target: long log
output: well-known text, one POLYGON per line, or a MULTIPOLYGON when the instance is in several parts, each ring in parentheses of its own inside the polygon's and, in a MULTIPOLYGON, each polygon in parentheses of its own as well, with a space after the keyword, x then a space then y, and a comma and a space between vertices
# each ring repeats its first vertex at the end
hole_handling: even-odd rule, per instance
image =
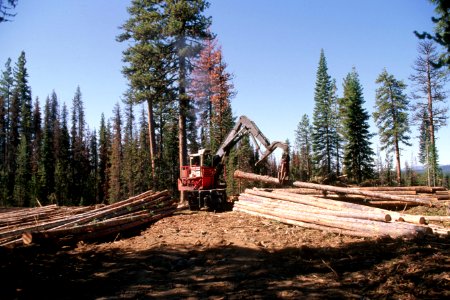
MULTIPOLYGON (((347 188, 311 183, 297 181, 293 183, 294 186, 302 188, 307 188, 338 193, 341 194, 353 194, 366 196, 374 198, 386 199, 416 203, 424 205, 432 206, 437 204, 431 201, 415 197, 406 197, 395 195, 389 195, 385 193, 382 193, 357 189, 347 188)), ((237 169, 234 173, 234 177, 244 179, 263 182, 271 183, 281 185, 278 179, 273 177, 267 176, 259 175, 252 173, 243 172, 237 169)))
POLYGON ((410 186, 406 187, 400 186, 394 187, 384 186, 381 186, 377 187, 359 187, 355 189, 374 191, 414 191, 418 193, 433 193, 433 189, 432 187, 424 186, 410 186))
POLYGON ((40 243, 50 241, 58 243, 61 239, 63 243, 89 239, 95 239, 103 237, 155 221, 172 214, 177 209, 173 202, 170 206, 165 207, 153 212, 140 212, 130 216, 125 216, 104 221, 93 224, 89 224, 68 228, 64 228, 51 231, 26 232, 22 234, 23 244, 40 243))
MULTIPOLYGON (((151 200, 162 201, 167 200, 169 196, 169 192, 167 190, 160 192, 149 195, 142 196, 142 194, 138 197, 133 197, 129 199, 122 201, 118 202, 100 209, 91 211, 88 215, 82 218, 78 218, 72 221, 53 228, 51 229, 54 230, 60 228, 66 228, 74 225, 75 224, 82 224, 87 223, 93 220, 105 217, 109 215, 119 215, 123 213, 135 211, 135 210, 140 208, 148 202, 153 201, 151 200)), ((151 207, 152 203, 150 205, 146 207, 151 207)), ((157 204, 158 202, 154 203, 157 204)))
POLYGON ((304 222, 311 223, 348 230, 355 231, 372 232, 376 235, 387 235, 394 238, 401 237, 413 237, 419 234, 428 234, 432 233, 431 229, 427 227, 405 223, 387 223, 367 220, 348 218, 336 218, 331 216, 321 215, 320 216, 304 212, 305 213, 292 212, 276 208, 267 209, 247 202, 237 203, 238 207, 270 215, 304 222))
POLYGON ((392 220, 392 217, 386 213, 357 211, 353 210, 347 211, 341 211, 316 207, 309 205, 298 203, 296 203, 269 198, 247 194, 244 193, 239 196, 239 200, 250 201, 268 207, 281 208, 290 210, 295 211, 304 212, 308 212, 316 214, 350 218, 372 220, 384 222, 388 222, 392 220))
POLYGON ((370 191, 355 189, 338 187, 334 186, 317 184, 297 181, 293 183, 294 186, 306 188, 313 188, 318 190, 329 191, 337 193, 348 194, 353 194, 365 196, 373 198, 385 199, 415 203, 431 206, 436 206, 436 204, 431 201, 415 197, 407 197, 395 195, 389 195, 389 194, 370 191))
POLYGON ((345 202, 326 199, 318 197, 305 195, 299 195, 290 193, 285 191, 273 190, 273 192, 267 192, 259 190, 253 189, 246 189, 245 193, 284 200, 299 203, 310 205, 327 209, 340 210, 353 210, 377 213, 383 214, 388 214, 395 220, 405 221, 407 222, 419 224, 426 224, 426 219, 422 216, 412 215, 395 212, 369 206, 345 202))
POLYGON ((260 175, 252 173, 245 172, 238 170, 237 169, 234 173, 234 178, 244 179, 248 180, 261 182, 274 184, 276 185, 280 185, 278 178, 273 177, 264 175, 260 175))
POLYGON ((9 245, 18 245, 18 239, 24 232, 31 231, 46 231, 63 227, 67 228, 76 226, 82 223, 85 224, 94 221, 100 221, 103 219, 114 220, 119 220, 121 215, 125 215, 125 218, 140 214, 145 210, 158 210, 167 206, 172 201, 166 202, 170 197, 167 191, 156 193, 152 191, 148 191, 137 196, 102 207, 95 209, 93 207, 70 209, 66 208, 60 209, 54 214, 50 214, 45 218, 37 222, 29 223, 25 222, 22 226, 8 227, 4 232, 0 232, 0 246, 9 245), (79 214, 73 214, 79 212, 79 214))
POLYGON ((241 212, 252 215, 265 218, 274 220, 279 222, 288 224, 298 226, 305 228, 310 229, 320 230, 333 233, 361 237, 377 237, 379 236, 369 232, 354 231, 352 230, 347 230, 331 227, 310 223, 293 220, 262 213, 249 209, 243 207, 237 206, 232 209, 235 211, 241 212))

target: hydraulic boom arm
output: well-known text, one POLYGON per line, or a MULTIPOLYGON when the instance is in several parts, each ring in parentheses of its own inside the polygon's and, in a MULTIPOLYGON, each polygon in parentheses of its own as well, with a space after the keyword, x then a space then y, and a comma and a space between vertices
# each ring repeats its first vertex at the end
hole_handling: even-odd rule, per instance
POLYGON ((278 179, 282 182, 286 180, 289 173, 289 152, 288 145, 285 143, 277 141, 270 143, 269 141, 260 130, 255 123, 245 116, 241 116, 235 127, 230 132, 216 153, 213 160, 213 164, 216 168, 216 173, 219 177, 223 168, 224 160, 234 146, 241 140, 244 135, 249 134, 254 141, 258 151, 260 151, 258 141, 266 148, 257 164, 264 160, 274 151, 280 147, 283 151, 280 167, 278 171, 278 179))

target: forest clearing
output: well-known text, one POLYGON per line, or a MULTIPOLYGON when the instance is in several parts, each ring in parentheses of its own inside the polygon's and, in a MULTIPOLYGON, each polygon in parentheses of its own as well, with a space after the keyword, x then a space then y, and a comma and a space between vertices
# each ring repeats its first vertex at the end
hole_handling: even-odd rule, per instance
MULTIPOLYGON (((89 214, 99 224, 108 216, 119 216, 124 207, 129 207, 122 217, 135 215, 140 209, 150 208, 154 220, 150 220, 151 225, 136 224, 136 230, 121 233, 115 232, 106 239, 100 234, 91 236, 90 242, 76 237, 81 230, 67 230, 61 234, 46 234, 53 230, 45 230, 33 241, 26 239, 33 235, 23 233, 24 246, 15 243, 15 248, 2 246, 0 275, 6 280, 0 291, 7 299, 38 298, 78 299, 83 298, 115 299, 120 298, 202 298, 260 299, 265 298, 378 298, 382 297, 404 299, 429 298, 445 298, 450 295, 449 236, 450 224, 447 210, 449 190, 427 187, 403 188, 380 188, 374 193, 431 200, 434 207, 422 204, 408 205, 406 210, 386 210, 369 206, 371 200, 329 192, 325 198, 320 190, 303 188, 247 189, 234 204, 232 211, 216 212, 181 209, 175 210, 165 192, 159 193, 148 192, 124 201, 78 213, 62 213, 67 225, 79 214, 86 221, 89 214), (355 212, 358 205, 365 208, 354 218, 351 229, 327 230, 323 224, 314 229, 305 228, 304 223, 286 222, 287 218, 315 212, 318 219, 327 220, 328 213, 311 208, 316 202, 330 210, 342 213, 355 212), (311 205, 303 205, 293 201, 287 201, 290 212, 277 219, 269 217, 280 208, 266 199, 262 207, 254 204, 268 195, 281 205, 281 199, 298 198, 311 205), (354 225, 365 218, 362 214, 367 214, 372 221, 364 231, 356 231, 354 225), (389 219, 378 220, 380 228, 373 225, 380 212, 389 213, 389 219)), ((5 234, 5 224, 0 225, 0 242, 5 234)), ((387 200, 400 205, 397 200, 379 199, 384 208, 387 200)), ((354 216, 334 214, 335 220, 354 216)), ((92 233, 104 232, 105 228, 93 229, 92 233)), ((1 211, 0 215, 5 216, 9 212, 1 211)), ((41 210, 40 216, 49 214, 41 210)), ((74 228, 86 226, 77 224, 74 228)))
POLYGON ((286 1, 277 4, 260 1, 157 0, 107 1, 35 1, 0 0, 0 41, 2 45, 0 79, 0 299, 389 299, 450 299, 450 138, 448 95, 450 79, 450 5, 445 0, 429 0, 435 11, 418 1, 286 1), (36 11, 46 11, 44 19, 36 11))

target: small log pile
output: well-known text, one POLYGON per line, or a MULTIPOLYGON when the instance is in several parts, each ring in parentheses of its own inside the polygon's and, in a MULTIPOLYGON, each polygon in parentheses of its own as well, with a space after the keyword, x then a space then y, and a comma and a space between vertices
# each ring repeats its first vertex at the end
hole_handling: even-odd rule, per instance
POLYGON ((176 203, 172 199, 168 191, 157 192, 149 191, 134 197, 108 205, 100 207, 58 207, 54 205, 25 209, 3 209, 0 213, 0 246, 15 246, 34 243, 45 243, 68 244, 83 240, 93 240, 116 235, 124 231, 143 226, 172 214, 176 209, 176 203))
MULTIPOLYGON (((387 236, 395 238, 400 237, 413 237, 421 235, 434 233, 448 235, 449 229, 438 225, 429 226, 426 217, 408 214, 350 202, 341 201, 347 194, 374 198, 380 201, 397 201, 401 200, 407 203, 430 206, 435 204, 433 200, 416 197, 404 199, 402 195, 396 195, 363 189, 345 188, 315 184, 294 182, 293 184, 301 188, 287 189, 246 189, 244 193, 240 194, 238 201, 234 203, 234 210, 312 229, 317 229, 325 231, 362 237, 376 237, 387 236), (329 199, 329 193, 334 193, 335 199, 329 199)), ((262 177, 258 175, 239 171, 235 173, 235 177, 275 183, 274 179, 266 180, 267 175, 262 177)))

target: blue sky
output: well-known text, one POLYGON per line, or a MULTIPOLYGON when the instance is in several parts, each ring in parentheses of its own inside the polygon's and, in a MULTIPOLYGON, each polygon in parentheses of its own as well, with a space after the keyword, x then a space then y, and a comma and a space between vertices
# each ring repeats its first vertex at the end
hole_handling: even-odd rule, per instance
MULTIPOLYGON (((413 35, 414 30, 432 30, 433 7, 427 0, 382 0, 372 1, 350 0, 337 1, 287 0, 279 1, 257 0, 213 0, 207 13, 213 17, 212 31, 217 34, 229 71, 235 75, 234 83, 237 94, 232 101, 233 111, 236 116, 245 114, 255 122, 270 140, 294 140, 294 132, 301 117, 305 113, 312 116, 315 79, 321 48, 325 51, 330 75, 337 80, 338 94, 342 96, 342 80, 355 66, 364 89, 365 107, 372 114, 375 98, 375 80, 384 68, 409 85, 408 78, 412 71, 411 67, 417 55, 418 39, 413 35)), ((43 101, 55 89, 60 101, 65 101, 69 107, 77 86, 81 88, 88 123, 91 129, 98 127, 101 113, 110 116, 115 103, 120 102, 127 83, 121 74, 122 52, 127 44, 115 42, 115 38, 120 32, 119 27, 128 17, 126 10, 131 1, 83 0, 43 0, 39 1, 19 1, 14 21, 0 24, 0 70, 9 56, 14 63, 22 50, 26 52, 29 81, 32 88, 33 98, 37 96, 43 101)), ((450 126, 438 131, 438 146, 441 164, 450 164, 450 126)), ((413 139, 414 147, 406 147, 402 159, 410 161, 417 153, 417 139, 413 139)), ((371 119, 372 132, 378 132, 371 119)), ((372 143, 375 150, 377 142, 375 138, 372 143)))

